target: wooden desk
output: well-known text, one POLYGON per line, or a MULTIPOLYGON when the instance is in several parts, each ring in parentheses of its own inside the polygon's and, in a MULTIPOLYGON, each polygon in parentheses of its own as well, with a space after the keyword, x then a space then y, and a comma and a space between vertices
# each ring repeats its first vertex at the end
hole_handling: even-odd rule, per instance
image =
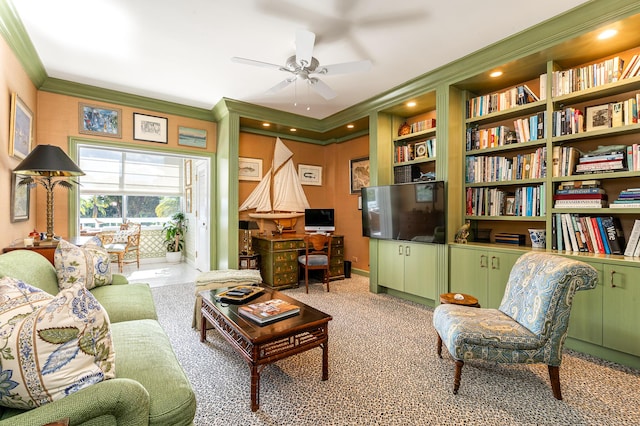
MULTIPOLYGON (((263 283, 273 288, 280 289, 298 287, 298 257, 300 250, 304 250, 304 235, 296 234, 284 234, 269 236, 252 236, 252 247, 260 256, 260 269, 263 283)), ((339 235, 332 235, 330 278, 344 277, 344 237, 339 235)))
POLYGON ((54 241, 52 242, 42 242, 37 246, 25 247, 23 242, 18 243, 12 246, 3 248, 3 253, 15 250, 31 250, 37 252, 46 258, 54 266, 54 255, 56 247, 57 247, 58 241, 54 241))

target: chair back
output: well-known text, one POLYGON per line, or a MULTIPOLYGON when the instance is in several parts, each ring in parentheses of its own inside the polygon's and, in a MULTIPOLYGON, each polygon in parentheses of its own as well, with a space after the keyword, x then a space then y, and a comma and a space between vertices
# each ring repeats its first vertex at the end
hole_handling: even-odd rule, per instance
POLYGON ((539 252, 529 252, 520 257, 512 268, 499 310, 512 318, 542 339, 562 339, 566 332, 572 302, 575 291, 595 288, 597 281, 597 271, 591 266, 583 262, 552 254, 539 252))
POLYGON ((141 232, 141 224, 133 222, 126 222, 121 225, 120 228, 121 231, 125 231, 128 238, 128 247, 134 247, 139 245, 140 238, 141 232))
MULTIPOLYGON (((331 236, 322 234, 312 234, 304 236, 305 248, 305 257, 309 258, 310 257, 318 258, 318 256, 326 256, 327 266, 330 262, 331 250, 331 236)), ((305 264, 310 264, 310 262, 305 262, 305 264)))

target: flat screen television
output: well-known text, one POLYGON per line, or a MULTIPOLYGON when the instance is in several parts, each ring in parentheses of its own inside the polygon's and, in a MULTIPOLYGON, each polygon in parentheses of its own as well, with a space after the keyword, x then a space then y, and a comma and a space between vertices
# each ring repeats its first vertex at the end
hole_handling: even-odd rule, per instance
POLYGON ((362 188, 362 219, 363 235, 371 238, 444 244, 446 240, 446 201, 445 186, 443 181, 428 181, 384 186, 362 188))
POLYGON ((334 209, 326 208, 322 209, 305 209, 305 232, 318 233, 335 232, 334 209))

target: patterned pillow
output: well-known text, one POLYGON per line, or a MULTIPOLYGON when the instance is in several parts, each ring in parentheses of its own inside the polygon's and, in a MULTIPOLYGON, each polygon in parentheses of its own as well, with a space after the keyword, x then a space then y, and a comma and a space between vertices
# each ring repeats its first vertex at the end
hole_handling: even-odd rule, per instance
POLYGON ((126 229, 124 230, 119 230, 115 232, 113 240, 113 243, 127 243, 128 241, 128 237, 134 234, 135 232, 134 230, 126 229))
POLYGON ((55 297, 14 278, 5 277, 0 279, 0 355, 0 405, 20 409, 31 409, 62 398, 95 383, 115 377, 115 356, 108 315, 89 291, 79 283, 58 293, 55 297))
POLYGON ((78 247, 66 241, 61 239, 54 254, 54 263, 58 279, 58 284, 60 289, 68 288, 78 282, 82 282, 87 289, 91 289, 95 287, 111 284, 112 280, 112 275, 110 264, 111 260, 109 254, 105 248, 95 245, 87 245, 78 247))

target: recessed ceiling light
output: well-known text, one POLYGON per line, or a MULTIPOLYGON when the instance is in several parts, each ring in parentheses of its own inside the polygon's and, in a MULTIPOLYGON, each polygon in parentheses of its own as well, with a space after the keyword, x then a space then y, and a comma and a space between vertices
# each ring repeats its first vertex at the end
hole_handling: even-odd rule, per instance
POLYGON ((501 71, 495 71, 491 73, 490 72, 490 77, 495 78, 496 78, 502 75, 504 73, 501 71))
POLYGON ((298 130, 295 128, 291 128, 290 130, 291 132, 295 132, 298 130))
POLYGON ((617 30, 611 29, 607 29, 609 30, 605 30, 599 34, 597 38, 600 40, 602 40, 610 38, 616 35, 617 34, 617 30))
POLYGON ((410 101, 405 104, 409 107, 415 107, 417 103, 414 101, 410 101))
POLYGON ((348 124, 347 127, 349 129, 353 129, 355 126, 352 124, 348 124))
POLYGON ((266 122, 262 124, 264 128, 265 127, 270 127, 270 123, 266 123, 266 122))

